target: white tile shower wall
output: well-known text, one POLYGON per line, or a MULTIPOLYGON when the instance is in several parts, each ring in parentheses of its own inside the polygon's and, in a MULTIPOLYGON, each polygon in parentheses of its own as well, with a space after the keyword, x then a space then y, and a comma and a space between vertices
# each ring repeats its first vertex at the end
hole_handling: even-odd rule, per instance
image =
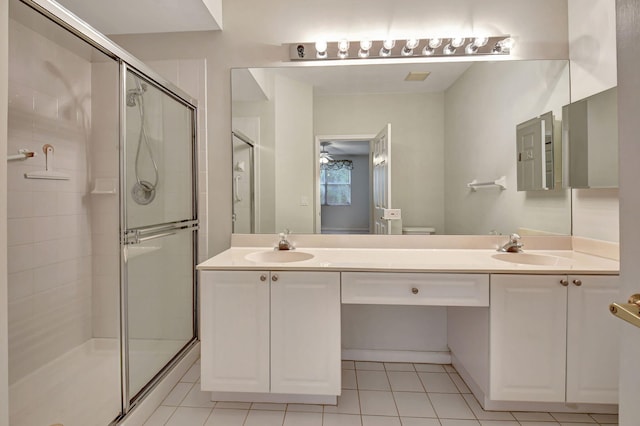
POLYGON ((11 20, 9 31, 10 40, 8 153, 24 148, 37 152, 36 158, 8 163, 8 197, 9 367, 11 383, 78 345, 91 338, 91 240, 87 198, 87 140, 90 129, 91 63, 11 20), (42 146, 48 143, 54 146, 54 168, 71 176, 70 180, 62 181, 26 179, 23 173, 44 169, 45 164, 42 146))
POLYGON ((114 60, 92 63, 92 110, 97 112, 92 119, 92 132, 90 142, 91 181, 90 212, 92 227, 92 263, 93 269, 92 280, 93 284, 92 311, 93 336, 103 338, 117 338, 119 334, 119 285, 120 281, 119 266, 120 255, 119 238, 119 112, 119 66, 114 60))

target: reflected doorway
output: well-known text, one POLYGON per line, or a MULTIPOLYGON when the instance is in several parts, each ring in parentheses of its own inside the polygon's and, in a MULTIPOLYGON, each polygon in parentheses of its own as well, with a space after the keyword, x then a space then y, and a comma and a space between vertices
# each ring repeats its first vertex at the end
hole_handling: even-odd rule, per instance
POLYGON ((376 135, 342 135, 344 136, 316 137, 317 162, 315 208, 316 213, 315 232, 325 234, 369 234, 373 232, 372 221, 372 199, 373 189, 372 184, 373 176, 371 168, 372 161, 371 142, 376 135))

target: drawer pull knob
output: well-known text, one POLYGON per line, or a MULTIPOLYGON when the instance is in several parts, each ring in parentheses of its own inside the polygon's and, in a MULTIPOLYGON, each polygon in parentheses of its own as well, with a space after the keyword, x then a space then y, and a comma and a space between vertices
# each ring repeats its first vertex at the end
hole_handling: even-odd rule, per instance
POLYGON ((275 273, 272 277, 272 281, 278 281, 278 275, 275 275, 275 273))
POLYGON ((266 274, 262 274, 260 277, 260 281, 264 282, 265 280, 266 282, 267 278, 266 274))
POLYGON ((418 294, 419 290, 420 289, 413 287, 415 288, 411 288, 413 289, 411 290, 413 294, 418 294))
POLYGON ((568 284, 568 280, 564 279, 562 279, 561 281, 560 279, 560 284, 563 286, 568 286, 569 282, 568 284))
POLYGON ((573 282, 573 284, 577 286, 581 286, 582 285, 582 281, 578 279, 574 279, 573 282))

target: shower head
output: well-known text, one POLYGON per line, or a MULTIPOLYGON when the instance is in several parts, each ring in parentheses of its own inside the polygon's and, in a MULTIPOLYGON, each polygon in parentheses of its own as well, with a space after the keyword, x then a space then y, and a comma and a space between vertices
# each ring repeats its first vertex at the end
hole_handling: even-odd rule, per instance
POLYGON ((132 107, 137 105, 137 97, 142 96, 147 89, 147 84, 141 83, 136 78, 136 88, 129 89, 127 92, 127 98, 126 102, 128 106, 132 107))

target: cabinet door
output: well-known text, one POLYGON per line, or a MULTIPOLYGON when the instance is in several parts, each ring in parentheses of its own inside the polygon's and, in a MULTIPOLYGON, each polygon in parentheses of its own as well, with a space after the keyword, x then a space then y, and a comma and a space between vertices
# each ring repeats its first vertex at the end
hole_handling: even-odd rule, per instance
POLYGON ((340 313, 340 274, 332 272, 285 272, 272 272, 271 293, 271 393, 297 393, 323 395, 340 395, 341 354, 340 313))
POLYGON ((569 276, 567 330, 567 402, 582 403, 610 403, 614 404, 618 402, 619 328, 617 321, 609 312, 608 307, 609 303, 618 297, 619 285, 619 276, 569 276))
POLYGON ((267 272, 241 271, 206 271, 201 274, 201 353, 202 389, 208 391, 249 392, 269 392, 269 281, 267 272))
POLYGON ((565 400, 566 322, 567 288, 560 283, 566 283, 567 276, 491 275, 490 340, 490 399, 495 400, 516 401, 561 402, 565 400))

